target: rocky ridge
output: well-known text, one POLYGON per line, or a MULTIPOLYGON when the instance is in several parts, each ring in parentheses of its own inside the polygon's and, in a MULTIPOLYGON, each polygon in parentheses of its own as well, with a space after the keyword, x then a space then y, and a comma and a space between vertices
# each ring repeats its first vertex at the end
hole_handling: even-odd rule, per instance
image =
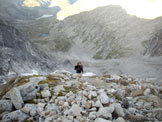
MULTIPOLYGON (((81 13, 67 18, 61 21, 54 22, 54 18, 50 18, 51 22, 43 27, 41 27, 42 23, 38 24, 38 22, 34 22, 36 25, 42 28, 42 33, 48 26, 48 31, 46 31, 47 35, 46 37, 40 37, 41 33, 37 34, 36 27, 34 30, 34 24, 30 24, 28 32, 29 32, 29 37, 32 41, 38 45, 44 50, 50 52, 54 50, 57 52, 52 55, 62 57, 78 59, 78 55, 86 60, 91 59, 112 59, 116 58, 118 59, 122 57, 134 57, 147 55, 156 56, 155 51, 157 52, 161 51, 160 45, 158 50, 154 45, 157 45, 162 41, 158 40, 154 41, 156 37, 162 35, 158 33, 161 29, 162 22, 162 18, 160 17, 152 20, 139 18, 135 16, 129 15, 121 6, 109 5, 111 6, 100 7, 95 9, 91 11, 81 13)), ((160 53, 158 56, 162 54, 160 53)))
POLYGON ((134 78, 130 76, 122 75, 112 75, 108 74, 103 76, 92 75, 94 76, 88 76, 77 74, 73 74, 69 72, 65 71, 60 71, 58 70, 46 76, 38 76, 18 77, 13 80, 10 88, 5 92, 1 98, 0 103, 0 117, 2 122, 18 121, 22 122, 24 121, 28 122, 32 121, 47 122, 109 122, 147 122, 154 121, 158 122, 162 121, 162 88, 161 90, 162 82, 160 81, 157 82, 153 81, 146 81, 134 78))

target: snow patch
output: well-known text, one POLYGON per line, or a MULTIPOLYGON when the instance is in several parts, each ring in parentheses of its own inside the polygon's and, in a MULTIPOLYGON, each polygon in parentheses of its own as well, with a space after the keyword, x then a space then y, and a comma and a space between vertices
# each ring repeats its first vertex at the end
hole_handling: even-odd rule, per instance
POLYGON ((50 15, 46 14, 44 15, 40 16, 42 17, 36 18, 38 20, 44 18, 52 17, 54 15, 50 15))
POLYGON ((32 70, 32 72, 30 73, 22 73, 21 76, 25 76, 34 75, 38 75, 38 72, 36 70, 32 70))
POLYGON ((85 77, 91 76, 95 76, 97 75, 92 72, 88 72, 81 75, 85 77))

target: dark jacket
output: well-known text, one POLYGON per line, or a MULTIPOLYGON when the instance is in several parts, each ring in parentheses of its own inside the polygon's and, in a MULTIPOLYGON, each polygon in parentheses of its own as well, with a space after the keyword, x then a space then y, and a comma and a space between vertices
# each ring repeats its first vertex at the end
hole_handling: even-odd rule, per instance
POLYGON ((81 65, 76 65, 75 67, 76 73, 80 73, 83 72, 83 66, 81 65))

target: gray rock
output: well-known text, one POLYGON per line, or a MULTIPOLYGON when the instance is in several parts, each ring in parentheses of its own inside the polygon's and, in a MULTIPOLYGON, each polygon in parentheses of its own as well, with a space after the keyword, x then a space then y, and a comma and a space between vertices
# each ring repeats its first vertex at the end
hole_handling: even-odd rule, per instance
POLYGON ((65 91, 65 87, 64 89, 63 85, 56 85, 58 86, 54 87, 54 93, 58 94, 60 91, 65 91))
POLYGON ((89 115, 89 119, 96 119, 96 112, 90 112, 89 115))
POLYGON ((18 110, 7 114, 3 116, 2 120, 5 121, 16 121, 23 122, 28 116, 20 110, 18 110))
POLYGON ((121 108, 121 104, 117 103, 114 104, 115 109, 115 113, 120 117, 123 117, 125 114, 122 107, 121 108))
POLYGON ((36 98, 36 96, 37 90, 35 90, 29 93, 25 96, 23 98, 24 101, 32 100, 36 98))
POLYGON ((111 79, 116 80, 120 80, 121 78, 121 77, 115 74, 111 76, 111 79))
POLYGON ((97 120, 96 118, 94 122, 112 122, 112 121, 101 118, 97 118, 97 120))
POLYGON ((58 107, 54 104, 48 104, 45 109, 45 111, 52 111, 56 113, 58 111, 58 107))
POLYGON ((64 79, 65 77, 65 75, 54 72, 53 72, 49 74, 51 75, 50 76, 57 79, 61 78, 64 79))
POLYGON ((87 86, 86 84, 86 88, 89 90, 96 90, 96 87, 92 85, 88 84, 87 86))
POLYGON ((76 104, 73 104, 70 110, 70 113, 74 116, 80 116, 81 110, 80 106, 76 104))
POLYGON ((69 103, 67 102, 65 102, 63 106, 65 107, 69 107, 69 103))
POLYGON ((50 91, 48 90, 45 90, 41 91, 42 98, 43 97, 50 97, 51 95, 50 91))
POLYGON ((37 112, 39 116, 44 116, 45 115, 44 112, 44 108, 45 104, 43 103, 38 103, 37 106, 37 112))
POLYGON ((25 113, 29 115, 31 115, 32 112, 32 116, 36 115, 36 105, 34 104, 25 104, 25 105, 21 110, 25 113))
POLYGON ((106 104, 110 102, 108 101, 110 101, 108 96, 104 93, 101 93, 99 97, 100 97, 100 100, 102 104, 106 104))
POLYGON ((33 77, 29 79, 31 81, 27 83, 18 87, 18 89, 19 89, 21 94, 24 101, 31 100, 36 98, 36 93, 38 89, 38 83, 41 81, 46 80, 46 77, 33 77))
POLYGON ((96 91, 90 91, 88 97, 90 99, 92 99, 92 97, 97 97, 97 95, 96 91))
POLYGON ((121 117, 120 117, 116 120, 114 121, 116 122, 127 122, 121 117))
POLYGON ((97 102, 92 106, 97 107, 99 107, 97 108, 102 107, 103 107, 102 103, 98 100, 99 101, 95 101, 97 102))
POLYGON ((24 103, 24 102, 21 95, 19 90, 16 88, 12 88, 10 92, 10 95, 11 101, 16 109, 21 109, 23 107, 24 103))
POLYGON ((33 117, 37 115, 37 111, 35 109, 31 109, 30 113, 30 117, 31 116, 33 117))
MULTIPOLYGON (((29 79, 31 84, 32 82, 34 84, 35 82, 36 86, 40 81, 42 81, 46 80, 46 77, 43 76, 39 77, 32 77, 29 79)), ((34 87, 35 87, 35 86, 34 85, 34 87)))
POLYGON ((40 84, 39 86, 41 91, 45 89, 46 88, 48 88, 48 84, 47 83, 45 84, 40 84))
POLYGON ((114 104, 112 104, 108 107, 105 107, 105 109, 106 109, 108 113, 113 113, 115 109, 114 104))
POLYGON ((128 110, 131 114, 135 114, 137 110, 135 109, 137 108, 129 107, 128 110))
POLYGON ((0 100, 0 114, 7 111, 10 112, 13 110, 13 106, 10 100, 0 100))
POLYGON ((144 92, 145 97, 146 96, 150 95, 151 91, 148 87, 144 92))
POLYGON ((109 119, 113 119, 112 118, 111 112, 110 114, 107 110, 107 108, 101 107, 97 113, 96 114, 97 118, 98 117, 109 119))
POLYGON ((37 86, 38 88, 38 83, 43 80, 46 80, 46 77, 32 77, 31 79, 30 77, 30 82, 27 83, 18 87, 19 91, 20 90, 22 97, 25 97, 26 96, 33 91, 36 90, 37 86))

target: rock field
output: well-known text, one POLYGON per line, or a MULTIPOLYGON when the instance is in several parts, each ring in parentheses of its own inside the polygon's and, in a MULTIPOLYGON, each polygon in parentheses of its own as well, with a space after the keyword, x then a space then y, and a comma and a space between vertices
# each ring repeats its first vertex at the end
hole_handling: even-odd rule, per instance
POLYGON ((0 122, 11 122, 15 121, 24 122, 158 122, 162 121, 162 81, 154 82, 156 81, 136 79, 130 76, 123 75, 107 74, 100 76, 95 75, 91 76, 83 76, 80 74, 73 74, 66 71, 62 71, 58 70, 46 76, 41 75, 33 76, 17 77, 12 79, 12 84, 6 88, 1 94, 0 105, 0 122), (106 87, 99 87, 103 85, 106 87))

